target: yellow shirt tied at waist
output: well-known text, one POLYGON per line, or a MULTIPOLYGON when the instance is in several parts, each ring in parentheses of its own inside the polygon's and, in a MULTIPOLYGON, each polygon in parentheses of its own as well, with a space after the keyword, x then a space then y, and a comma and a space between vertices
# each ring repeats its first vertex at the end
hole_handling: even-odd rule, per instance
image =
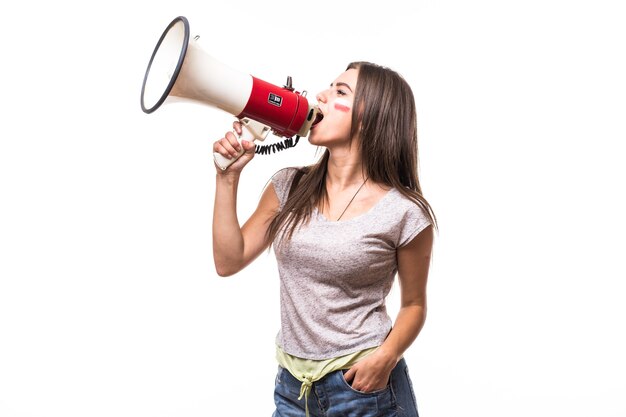
POLYGON ((285 353, 278 345, 276 348, 276 359, 281 366, 286 369, 298 380, 302 383, 300 392, 299 401, 304 395, 306 416, 309 417, 308 408, 308 398, 312 388, 313 383, 321 379, 332 372, 350 368, 360 360, 375 351, 379 347, 375 347, 348 354, 340 357, 323 360, 312 360, 299 358, 285 353))

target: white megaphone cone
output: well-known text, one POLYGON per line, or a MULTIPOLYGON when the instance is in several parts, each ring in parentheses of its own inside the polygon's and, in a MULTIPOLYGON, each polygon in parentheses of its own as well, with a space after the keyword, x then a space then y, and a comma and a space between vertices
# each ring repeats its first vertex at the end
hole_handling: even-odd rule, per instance
MULTIPOLYGON (((205 52, 197 44, 197 39, 190 39, 189 23, 185 17, 179 16, 169 24, 156 45, 145 74, 141 95, 141 108, 146 113, 152 113, 166 101, 184 100, 219 108, 237 117, 243 123, 243 132, 239 140, 245 139, 249 141, 264 140, 271 129, 277 136, 290 137, 297 135, 301 137, 308 135, 311 126, 322 118, 317 106, 309 104, 305 96, 292 88, 289 77, 287 86, 279 87, 228 67, 205 52)), ((242 147, 237 158, 228 159, 214 152, 214 158, 217 165, 224 170, 244 152, 242 147)))

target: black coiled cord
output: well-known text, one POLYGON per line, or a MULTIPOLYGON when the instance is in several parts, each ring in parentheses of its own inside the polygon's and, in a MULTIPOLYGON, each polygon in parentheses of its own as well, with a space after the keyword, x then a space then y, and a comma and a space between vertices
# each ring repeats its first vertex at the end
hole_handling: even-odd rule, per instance
POLYGON ((274 143, 269 145, 257 145, 255 150, 255 154, 266 155, 294 147, 298 144, 300 137, 299 135, 295 135, 295 141, 293 137, 292 138, 288 138, 281 142, 274 143))

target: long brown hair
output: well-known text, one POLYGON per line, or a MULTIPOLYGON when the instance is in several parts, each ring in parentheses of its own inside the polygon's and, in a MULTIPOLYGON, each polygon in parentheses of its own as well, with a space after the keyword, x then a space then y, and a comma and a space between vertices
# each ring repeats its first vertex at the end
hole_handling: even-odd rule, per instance
MULTIPOLYGON (((422 208, 436 229, 437 225, 436 218, 430 205, 423 196, 418 176, 417 122, 414 96, 410 87, 403 77, 391 69, 367 62, 352 62, 345 70, 358 69, 358 75, 353 107, 351 130, 351 138, 358 136, 364 173, 371 181, 393 187, 422 208)), ((292 190, 282 210, 276 214, 269 226, 267 234, 270 245, 282 229, 281 237, 291 238, 297 226, 310 220, 314 208, 323 205, 328 196, 325 188, 327 168, 330 153, 327 148, 318 162, 310 166, 299 168, 304 171, 296 188, 292 190)))

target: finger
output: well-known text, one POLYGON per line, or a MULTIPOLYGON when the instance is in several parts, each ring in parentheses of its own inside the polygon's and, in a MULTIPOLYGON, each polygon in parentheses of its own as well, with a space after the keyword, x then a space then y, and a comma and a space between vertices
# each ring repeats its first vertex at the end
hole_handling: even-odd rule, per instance
POLYGON ((353 366, 353 368, 351 368, 344 374, 344 378, 346 381, 347 382, 351 383, 354 377, 355 377, 356 371, 353 366))
POLYGON ((253 153, 256 146, 254 143, 246 140, 242 140, 241 143, 242 146, 245 152, 249 153, 253 153))
POLYGON ((238 135, 241 136, 242 132, 242 125, 240 121, 237 120, 233 122, 233 128, 238 135))
POLYGON ((240 155, 242 153, 236 150, 227 138, 223 138, 218 141, 219 145, 224 148, 228 154, 229 157, 236 157, 240 155))
POLYGON ((227 132, 225 136, 225 138, 229 143, 235 151, 239 152, 241 148, 240 142, 233 132, 227 132))
POLYGON ((220 147, 219 149, 224 151, 225 153, 226 154, 221 153, 226 157, 231 158, 235 158, 239 156, 240 154, 237 150, 233 148, 233 147, 227 139, 223 138, 218 141, 218 142, 218 143, 220 147))
POLYGON ((218 153, 224 157, 228 159, 232 159, 231 153, 219 142, 214 143, 213 152, 218 153))

